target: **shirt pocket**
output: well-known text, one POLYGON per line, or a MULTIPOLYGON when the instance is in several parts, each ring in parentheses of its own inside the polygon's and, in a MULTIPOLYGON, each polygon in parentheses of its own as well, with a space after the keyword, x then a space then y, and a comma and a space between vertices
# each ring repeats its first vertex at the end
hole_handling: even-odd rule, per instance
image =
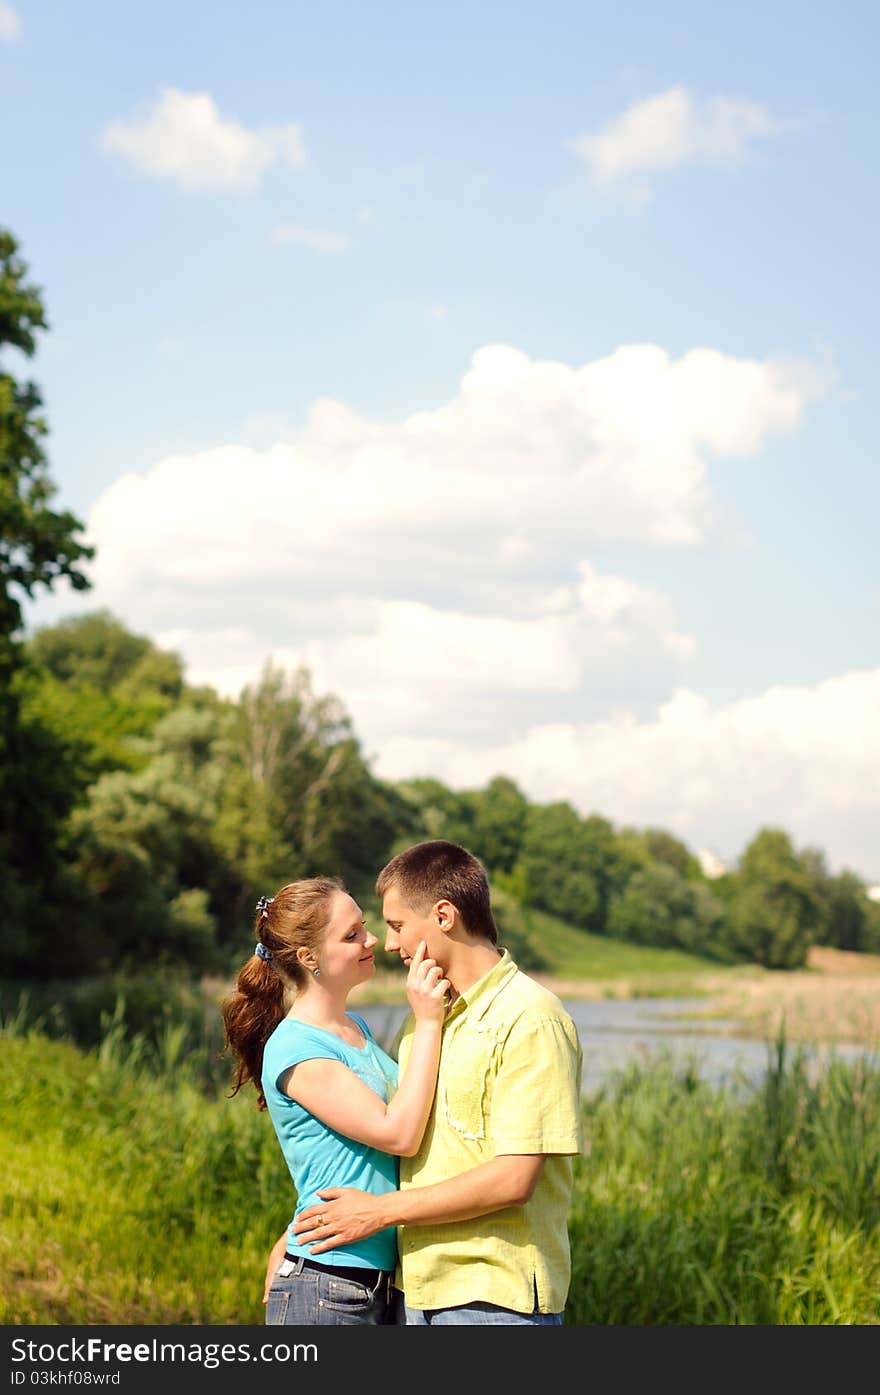
POLYGON ((444 1065, 441 1083, 441 1100, 447 1123, 466 1139, 481 1141, 487 1138, 490 1082, 494 1074, 493 1061, 500 1038, 498 1032, 481 1026, 468 1028, 467 1036, 462 1033, 455 1041, 455 1048, 449 1055, 444 1065))

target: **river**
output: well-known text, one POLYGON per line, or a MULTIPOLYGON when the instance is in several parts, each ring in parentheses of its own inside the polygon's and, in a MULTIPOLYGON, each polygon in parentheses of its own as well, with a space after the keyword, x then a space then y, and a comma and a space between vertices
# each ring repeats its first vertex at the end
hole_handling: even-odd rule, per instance
MULTIPOLYGON (((714 1085, 737 1081, 755 1084, 766 1072, 772 1044, 764 1040, 740 1039, 724 1034, 733 1024, 720 1020, 698 1024, 675 1021, 676 1015, 705 1009, 704 999, 637 998, 626 1000, 564 1000, 564 1005, 577 1027, 583 1047, 582 1089, 588 1094, 616 1072, 635 1062, 646 1063, 664 1053, 681 1065, 690 1061, 699 1075, 714 1085)), ((407 1011, 406 1004, 369 1004, 355 1008, 367 1021, 377 1040, 387 1048, 391 1043, 407 1011)), ((813 1063, 834 1053, 838 1058, 852 1060, 866 1054, 864 1048, 840 1043, 832 1048, 807 1048, 807 1056, 813 1063)))

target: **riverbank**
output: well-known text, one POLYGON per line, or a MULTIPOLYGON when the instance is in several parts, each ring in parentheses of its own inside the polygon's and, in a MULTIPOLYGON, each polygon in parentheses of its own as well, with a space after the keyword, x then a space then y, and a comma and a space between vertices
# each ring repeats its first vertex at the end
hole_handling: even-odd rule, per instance
MULTIPOLYGON (((532 976, 560 997, 569 999, 696 998, 705 1000, 705 1006, 681 1016, 680 1020, 710 1024, 718 1020, 718 1034, 749 1038, 774 1038, 783 1024, 789 1041, 850 1043, 880 1050, 880 956, 812 947, 804 970, 771 971, 752 965, 720 968, 656 969, 640 967, 637 971, 606 975, 566 976, 536 973, 532 976)), ((401 974, 380 971, 370 983, 358 991, 359 1001, 366 1003, 399 1003, 406 1000, 401 974)))
MULTIPOLYGON (((794 1053, 779 1051, 756 1092, 720 1090, 664 1061, 634 1063, 624 1077, 583 1101, 586 1150, 577 1160, 570 1217, 572 1279, 565 1319, 569 1325, 876 1325, 880 1319, 880 1203, 875 1182, 880 1164, 880 1073, 836 1063, 808 1073, 794 1053)), ((261 1325, 265 1258, 294 1205, 289 1175, 268 1117, 257 1109, 253 1090, 230 1099, 225 1089, 208 1092, 189 1058, 146 1063, 136 1048, 112 1033, 92 1052, 30 1033, 3 1037, 5 1069, 0 1086, 0 1324, 261 1325)))

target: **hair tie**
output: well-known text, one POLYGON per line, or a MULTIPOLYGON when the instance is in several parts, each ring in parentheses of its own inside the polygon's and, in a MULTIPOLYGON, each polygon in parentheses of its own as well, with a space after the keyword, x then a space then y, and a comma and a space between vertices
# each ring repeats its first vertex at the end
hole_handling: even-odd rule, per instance
POLYGON ((272 961, 273 957, 272 952, 261 942, 257 942, 255 949, 256 956, 268 962, 272 961))
POLYGON ((269 907, 274 901, 275 897, 266 897, 264 896, 259 899, 256 905, 256 911, 263 915, 267 913, 269 907))

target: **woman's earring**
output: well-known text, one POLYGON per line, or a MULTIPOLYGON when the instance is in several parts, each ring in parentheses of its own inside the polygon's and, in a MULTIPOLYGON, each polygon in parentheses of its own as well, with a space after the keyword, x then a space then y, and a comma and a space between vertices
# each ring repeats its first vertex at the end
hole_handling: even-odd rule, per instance
POLYGON ((320 975, 320 967, 315 967, 312 971, 313 976, 316 978, 320 975))

